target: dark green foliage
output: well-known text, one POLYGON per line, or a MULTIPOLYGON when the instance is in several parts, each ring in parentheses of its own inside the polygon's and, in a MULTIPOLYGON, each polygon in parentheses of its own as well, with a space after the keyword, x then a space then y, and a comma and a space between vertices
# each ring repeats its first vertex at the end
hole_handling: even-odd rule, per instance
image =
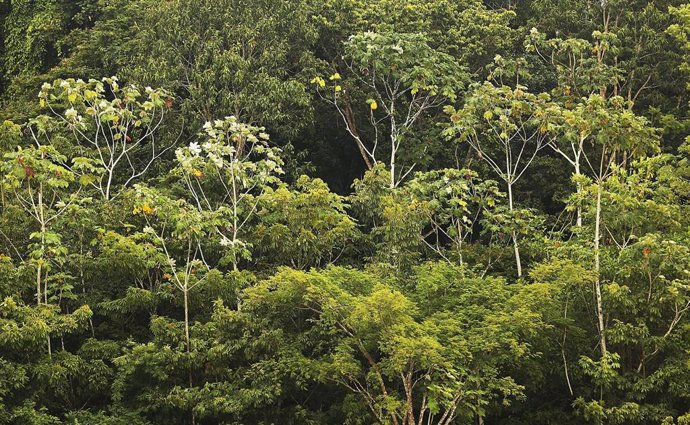
POLYGON ((370 0, 0 0, 0 296, 0 425, 110 425, 323 424, 690 425, 690 6, 679 0, 370 0))

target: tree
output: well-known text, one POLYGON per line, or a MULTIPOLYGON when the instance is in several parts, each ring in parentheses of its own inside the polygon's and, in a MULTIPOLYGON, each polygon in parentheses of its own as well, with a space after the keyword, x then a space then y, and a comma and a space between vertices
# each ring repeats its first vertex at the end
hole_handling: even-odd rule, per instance
POLYGON ((91 160, 81 157, 71 158, 71 165, 65 165, 68 159, 50 144, 50 121, 42 116, 25 125, 24 129, 29 135, 33 145, 25 148, 19 147, 14 151, 4 155, 2 166, 4 174, 4 186, 14 194, 15 199, 22 209, 31 216, 39 229, 29 237, 34 241, 30 255, 36 266, 36 300, 38 305, 49 302, 49 274, 53 267, 61 265, 67 252, 61 241, 60 234, 51 230, 51 225, 72 207, 89 202, 90 198, 81 195, 82 189, 93 181, 98 170, 91 160), (46 140, 42 145, 41 140, 46 140))
POLYGON ((337 72, 328 78, 333 83, 326 88, 326 81, 321 77, 316 77, 312 80, 322 98, 335 107, 342 119, 348 132, 355 142, 369 170, 380 160, 377 150, 384 137, 389 137, 388 162, 390 173, 390 187, 394 188, 416 167, 416 163, 396 169, 399 161, 398 154, 403 142, 408 139, 406 150, 411 151, 413 160, 420 156, 420 149, 410 145, 415 139, 414 129, 426 114, 455 99, 467 75, 466 71, 448 55, 432 49, 424 36, 418 34, 365 32, 352 36, 345 45, 345 65, 348 79, 341 82, 342 76, 337 72), (353 110, 353 99, 349 92, 355 90, 356 85, 368 96, 369 124, 372 132, 371 141, 367 141, 360 133, 353 110), (379 135, 380 126, 386 131, 379 135))
POLYGON ((442 263, 432 263, 418 268, 415 273, 416 289, 407 295, 392 282, 367 273, 335 267, 322 271, 303 272, 286 269, 248 291, 247 310, 255 314, 267 314, 272 324, 290 332, 311 333, 310 327, 326 330, 330 340, 323 347, 328 350, 312 359, 321 379, 336 382, 356 395, 374 420, 382 423, 409 424, 423 423, 448 424, 485 415, 485 407, 495 396, 511 397, 520 393, 521 387, 511 377, 500 374, 502 367, 523 357, 528 351, 523 339, 541 326, 539 316, 527 308, 514 309, 512 289, 499 279, 482 279, 467 275, 464 269, 442 263), (306 330, 293 322, 298 318, 312 324, 306 330))
POLYGON ((191 341, 189 331, 189 295, 192 290, 203 283, 210 269, 204 258, 203 248, 208 242, 220 220, 212 214, 200 212, 195 208, 184 201, 172 199, 151 188, 137 185, 136 189, 138 201, 133 213, 141 215, 147 224, 144 228, 142 237, 148 237, 150 241, 164 257, 167 264, 165 277, 183 294, 184 321, 184 334, 187 352, 191 351, 191 341))
POLYGON ((205 140, 201 145, 193 141, 188 147, 177 149, 176 154, 180 176, 187 189, 190 201, 200 213, 214 213, 226 218, 215 230, 221 237, 221 244, 229 250, 228 260, 236 271, 240 260, 250 258, 250 252, 243 236, 245 229, 256 212, 260 194, 270 185, 279 182, 278 175, 283 173, 279 149, 269 147, 268 142, 269 136, 260 128, 242 123, 235 117, 228 117, 204 124, 205 140))
POLYGON ((457 256, 460 265, 463 265, 463 244, 470 238, 479 222, 480 218, 485 210, 494 210, 503 195, 498 189, 496 182, 490 180, 482 181, 474 171, 467 169, 443 169, 417 174, 406 186, 414 202, 422 203, 426 218, 424 226, 430 226, 431 230, 420 236, 425 244, 450 262, 449 258, 443 254, 442 243, 446 239, 451 241, 453 257, 457 256), (426 241, 431 236, 433 244, 426 241))
POLYGON ((362 252, 369 256, 376 263, 386 264, 403 274, 409 273, 414 264, 418 262, 421 257, 421 249, 424 244, 421 236, 423 229, 425 216, 420 204, 411 202, 409 195, 400 188, 389 189, 390 176, 388 170, 381 164, 366 172, 361 180, 356 180, 353 185, 354 192, 350 197, 353 215, 364 230, 363 236, 358 244, 362 245, 362 252))
MULTIPOLYGON (((526 172, 540 151, 548 146, 553 137, 554 123, 558 110, 550 101, 550 97, 544 93, 537 95, 527 92, 525 87, 518 86, 514 89, 507 86, 496 86, 489 82, 474 86, 463 107, 458 110, 450 106, 445 109, 451 119, 451 124, 446 131, 446 135, 468 144, 499 178, 505 182, 507 188, 509 212, 514 213, 514 186, 526 172)), ((517 233, 513 230, 512 237, 518 278, 523 275, 517 233)))
POLYGON ((61 71, 71 75, 84 72, 79 63, 64 63, 64 59, 72 53, 75 36, 84 31, 88 31, 101 17, 102 11, 101 4, 93 0, 76 1, 62 0, 50 0, 5 2, 0 8, 0 92, 2 99, 0 110, 1 119, 10 119, 22 122, 40 112, 36 109, 34 88, 43 81, 56 78, 61 71))
MULTIPOLYGON (((635 421, 647 415, 660 422, 665 418, 686 412, 668 408, 663 400, 668 388, 676 388, 675 379, 684 379, 685 371, 679 368, 671 353, 680 348, 684 331, 677 326, 687 319, 686 315, 690 309, 685 273, 680 273, 688 247, 682 230, 685 225, 685 206, 678 205, 678 196, 685 191, 681 176, 686 172, 677 159, 666 154, 634 161, 627 169, 616 168, 603 184, 601 207, 602 226, 607 236, 600 247, 602 259, 599 275, 593 274, 593 280, 602 279, 601 291, 606 307, 607 326, 605 332, 608 352, 598 361, 592 360, 587 352, 581 354, 581 368, 594 387, 581 395, 576 404, 577 409, 584 415, 600 421, 616 418, 620 421, 635 421), (648 396, 656 392, 659 398, 648 396), (641 390, 647 395, 641 397, 641 390)), ((587 209, 587 216, 595 213, 592 198, 587 209)))
POLYGON ((459 2, 450 0, 429 1, 425 0, 375 0, 371 1, 351 0, 342 1, 329 0, 319 3, 318 23, 322 37, 319 43, 319 51, 325 50, 329 58, 339 58, 343 46, 339 44, 353 34, 369 31, 380 33, 396 32, 401 33, 420 33, 426 36, 431 47, 454 57, 462 65, 473 71, 479 70, 492 61, 495 55, 511 51, 518 35, 511 23, 516 16, 512 10, 494 7, 479 0, 464 0, 459 2))
POLYGON ((355 237, 356 223, 346 212, 347 205, 343 197, 331 192, 326 184, 319 179, 311 179, 306 176, 300 176, 292 190, 283 184, 275 190, 268 188, 259 196, 256 214, 258 223, 254 227, 251 236, 256 253, 264 260, 260 263, 289 265, 298 269, 328 265, 338 261, 355 237), (291 241, 286 245, 284 241, 291 241))
POLYGON ((683 96, 678 83, 682 80, 678 68, 682 58, 678 47, 670 37, 660 36, 672 22, 672 9, 682 1, 672 1, 662 4, 645 0, 637 0, 629 2, 615 1, 598 2, 549 0, 544 2, 529 1, 522 4, 527 21, 525 28, 532 28, 528 43, 539 49, 538 55, 556 71, 560 92, 568 88, 572 95, 577 98, 596 93, 604 97, 620 96, 635 104, 637 112, 659 110, 680 116, 678 98, 683 96), (666 96, 658 96, 661 91, 666 96))
POLYGON ((182 115, 193 132, 197 131, 200 125, 217 117, 234 116, 242 122, 253 125, 265 125, 283 141, 297 140, 301 130, 311 122, 311 102, 305 87, 307 78, 320 64, 312 50, 318 36, 311 15, 311 5, 305 1, 287 3, 274 0, 263 0, 252 3, 251 7, 237 0, 207 1, 176 0, 166 4, 151 0, 140 0, 123 6, 133 17, 133 26, 137 29, 124 54, 118 60, 123 78, 156 87, 165 87, 176 95, 182 115))
POLYGON ((40 104, 48 108, 64 125, 66 131, 72 133, 76 145, 85 149, 87 154, 95 160, 104 171, 100 179, 91 184, 100 192, 103 199, 108 200, 118 195, 125 188, 148 171, 154 162, 176 144, 157 140, 159 129, 167 112, 172 106, 172 98, 163 90, 156 90, 146 87, 143 93, 136 85, 119 86, 117 77, 108 77, 99 81, 91 79, 87 82, 71 79, 55 81, 52 85, 47 83, 43 85, 39 94, 40 104), (121 186, 120 192, 114 192, 113 187, 118 182, 121 186))
POLYGON ((588 100, 583 108, 584 126, 584 132, 591 144, 591 149, 589 154, 583 151, 585 160, 595 183, 590 188, 589 195, 596 197, 595 205, 593 237, 594 255, 594 270, 597 277, 595 285, 600 342, 600 347, 603 357, 607 354, 606 344, 604 316, 601 291, 601 272, 600 248, 602 233, 602 197, 605 180, 611 175, 616 165, 624 165, 628 158, 637 155, 642 155, 646 152, 656 148, 656 141, 655 130, 648 126, 645 119, 637 116, 626 106, 626 102, 621 97, 615 97, 604 100, 601 96, 593 95, 588 100))

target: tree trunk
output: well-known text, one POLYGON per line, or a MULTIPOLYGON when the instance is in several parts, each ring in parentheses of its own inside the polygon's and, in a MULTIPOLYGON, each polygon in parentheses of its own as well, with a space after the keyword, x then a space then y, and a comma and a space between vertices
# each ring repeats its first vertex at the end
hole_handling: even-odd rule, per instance
POLYGON ((391 175, 390 188, 392 189, 396 187, 396 180, 395 176, 396 170, 396 157, 398 142, 398 135, 397 126, 394 114, 394 105, 393 101, 390 108, 391 130, 390 138, 391 142, 390 170, 391 175))
POLYGON ((395 188, 395 153, 391 154, 390 170, 391 176, 390 187, 391 189, 395 188))
POLYGON ((361 138, 357 130, 356 123, 349 100, 349 97, 346 97, 344 104, 344 116, 346 120, 346 124, 354 136, 355 142, 357 146, 361 156, 364 161, 366 165, 368 170, 372 170, 373 165, 365 148, 362 143, 361 138))
MULTIPOLYGON (((522 268, 520 255, 519 248, 516 231, 513 230, 511 235, 513 242, 514 252, 518 277, 522 277, 522 268)), ((508 185, 509 209, 511 213, 514 211, 513 203, 512 184, 509 180, 508 185)))
POLYGON ((458 232, 458 236, 456 238, 457 243, 456 243, 459 260, 459 263, 462 267, 463 263, 463 258, 462 251, 463 239, 461 227, 459 222, 457 223, 456 224, 456 231, 458 232))
POLYGON ((185 334, 186 348, 188 354, 190 351, 190 343, 189 322, 189 318, 188 295, 188 290, 186 287, 183 291, 184 303, 184 326, 185 334))
MULTIPOLYGON (((189 388, 193 388, 193 381, 191 360, 190 356, 191 348, 190 336, 189 327, 189 305, 188 294, 189 290, 186 286, 183 290, 184 306, 184 322, 185 338, 187 355, 187 359, 189 362, 188 374, 188 378, 189 388)), ((195 416, 193 410, 190 411, 191 423, 195 425, 195 416)))
MULTIPOLYGON (((390 168, 390 188, 392 189, 396 187, 396 181, 395 177, 396 169, 396 138, 392 133, 391 138, 391 145, 390 168)), ((393 128, 395 125, 393 123, 393 128)))
POLYGON ((595 287, 599 333, 600 346, 602 356, 606 356, 607 352, 604 323, 603 307, 602 303, 601 286, 600 263, 600 233, 601 211, 601 207, 602 187, 603 181, 599 180, 598 184, 596 205, 595 224, 594 246, 595 256, 595 268, 596 278, 595 287))
MULTIPOLYGON (((580 204, 578 202, 577 211, 576 224, 578 228, 582 227, 582 209, 580 204)), ((580 161, 579 155, 575 157, 574 165, 575 169, 575 174, 578 178, 581 176, 580 161)), ((576 190, 579 196, 582 190, 582 186, 578 179, 576 190)))
MULTIPOLYGON (((40 305, 42 300, 41 293, 42 295, 42 286, 41 282, 42 268, 42 264, 43 263, 39 262, 37 267, 36 282, 36 291, 37 289, 36 295, 37 305, 40 305)), ((39 261, 41 260, 40 258, 39 261)))
POLYGON ((112 183, 112 181, 114 170, 109 170, 105 194, 105 199, 107 202, 110 198, 110 190, 112 183))
POLYGON ((46 229, 43 208, 42 185, 43 184, 39 185, 37 206, 38 210, 38 217, 40 218, 41 232, 41 255, 38 260, 37 275, 36 279, 37 291, 37 304, 40 305, 41 303, 42 287, 42 274, 43 270, 42 266, 44 261, 45 251, 45 237, 46 229))

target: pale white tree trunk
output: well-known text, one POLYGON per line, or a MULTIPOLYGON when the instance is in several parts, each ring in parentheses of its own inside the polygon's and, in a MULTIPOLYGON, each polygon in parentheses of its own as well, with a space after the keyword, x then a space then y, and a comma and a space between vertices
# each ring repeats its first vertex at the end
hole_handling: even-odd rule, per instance
POLYGON ((598 183, 596 204, 594 242, 595 258, 595 266, 596 280, 595 285, 596 303, 600 345, 602 356, 607 354, 603 308, 601 289, 600 258, 600 239, 601 208, 602 186, 603 181, 600 180, 598 183))
MULTIPOLYGON (((516 264, 517 272, 517 276, 520 277, 522 276, 522 269, 521 260, 518 241, 517 237, 517 233, 513 229, 511 236, 513 241, 514 253, 516 264)), ((508 180, 508 189, 509 207, 509 211, 512 213, 514 209, 513 202, 512 183, 509 175, 508 180)))
MULTIPOLYGON (((578 228, 582 228, 582 209, 580 204, 578 203, 576 214, 577 214, 576 220, 576 224, 578 228)), ((574 162, 575 174, 578 178, 581 176, 580 161, 579 155, 577 155, 574 162)), ((576 190, 579 196, 582 190, 582 185, 578 179, 576 190)))

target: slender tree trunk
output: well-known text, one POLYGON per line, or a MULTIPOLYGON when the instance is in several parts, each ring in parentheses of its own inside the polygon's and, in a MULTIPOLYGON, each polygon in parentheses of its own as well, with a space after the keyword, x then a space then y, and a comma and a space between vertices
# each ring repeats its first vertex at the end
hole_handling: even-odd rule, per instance
POLYGON ((406 413, 407 425, 415 425, 414 409, 413 404, 413 398, 411 377, 407 375, 404 379, 404 383, 406 395, 406 413))
MULTIPOLYGON (((235 212, 234 224, 233 235, 232 245, 233 243, 233 249, 236 249, 237 243, 237 217, 235 212)), ((238 262, 237 255, 236 251, 234 252, 233 253, 233 270, 236 271, 238 270, 238 262)))
MULTIPOLYGON (((566 354, 565 350, 566 346, 567 328, 567 325, 564 325, 563 332, 563 337, 561 345, 561 351, 563 362, 564 369, 564 373, 570 396, 572 397, 574 394, 570 380, 566 354)), ((566 299, 564 313, 564 323, 568 322, 567 321, 568 307, 568 303, 569 299, 567 296, 566 299)))
POLYGON ((522 276, 522 268, 520 255, 518 243, 517 239, 517 235, 515 231, 513 231, 512 234, 513 243, 516 262, 517 274, 518 278, 522 276))
POLYGON ((232 241, 233 257, 233 270, 237 271, 238 269, 237 247, 238 225, 238 210, 237 205, 239 198, 236 179, 234 171, 234 168, 231 169, 232 187, 232 196, 233 218, 233 237, 232 241))
MULTIPOLYGON (((189 361, 188 370, 188 377, 189 389, 193 388, 193 381, 191 360, 190 356, 191 348, 191 344, 189 328, 189 301, 188 296, 189 290, 187 286, 183 289, 184 315, 184 322, 185 338, 187 355, 187 360, 189 361)), ((194 414, 193 410, 190 410, 191 423, 194 424, 196 423, 194 414)))
POLYGON ((457 250, 459 259, 459 263, 462 267, 463 263, 463 259, 462 250, 463 241, 461 229, 460 222, 456 223, 456 231, 458 232, 457 241, 457 250))
MULTIPOLYGON (((46 272, 44 276, 43 275, 44 288, 43 292, 44 300, 44 304, 48 305, 48 276, 49 272, 47 269, 46 272)), ((59 301, 58 303, 58 308, 59 306, 59 301)))
POLYGON ((106 201, 110 199, 110 189, 111 187, 114 170, 110 170, 109 173, 106 188, 105 195, 105 199, 106 201))
POLYGON ((43 265, 45 253, 45 238, 46 228, 44 216, 43 207, 42 184, 40 184, 38 191, 37 212, 40 219, 41 233, 41 255, 38 260, 37 275, 36 279, 37 291, 37 304, 40 305, 41 303, 42 287, 42 281, 43 265))
POLYGON ((41 280, 42 270, 42 266, 41 259, 39 259, 39 262, 37 267, 36 282, 36 295, 37 305, 40 305, 42 300, 42 287, 41 280))
POLYGON ((396 187, 396 180, 395 175, 397 146, 398 140, 397 127, 394 114, 394 103, 392 103, 390 108, 391 120, 391 137, 390 135, 391 143, 390 170, 391 176, 390 187, 391 189, 396 187))
POLYGON ((184 307, 184 326, 185 334, 186 348, 188 354, 191 348, 190 345, 189 321, 188 293, 188 290, 186 287, 183 291, 184 307))
MULTIPOLYGON (((517 238, 517 234, 515 230, 513 230, 511 235, 513 242, 514 252, 518 277, 522 277, 522 268, 520 255, 518 242, 517 238)), ((513 204, 512 183, 509 179, 508 184, 509 210, 512 213, 514 209, 513 204)))
MULTIPOLYGON (((580 161, 579 155, 576 155, 574 163, 575 173, 576 177, 580 178, 581 174, 580 161)), ((576 224, 578 228, 582 227, 582 209, 580 204, 578 202, 577 211, 576 224)), ((582 185, 578 179, 576 190, 579 195, 582 190, 582 185)))
POLYGON ((372 170, 373 166, 372 162, 365 148, 357 130, 356 124, 348 96, 345 94, 344 111, 344 115, 347 125, 354 136, 354 139, 361 156, 364 161, 366 165, 368 170, 372 170))
POLYGON ((395 188, 395 152, 394 150, 391 154, 390 166, 391 178, 390 185, 390 189, 395 188))
POLYGON ((603 181, 600 179, 598 183, 597 194, 595 220, 594 250, 595 252, 595 268, 596 278, 595 287, 599 333, 600 347, 602 356, 606 356, 607 352, 602 301, 601 286, 600 261, 600 234, 601 212, 601 207, 602 187, 603 181))
MULTIPOLYGON (((396 187, 396 181, 395 177, 396 169, 396 138, 392 133, 391 138, 391 145, 390 168, 390 188, 392 189, 396 187)), ((393 126, 394 128, 394 123, 393 126)))
MULTIPOLYGON (((388 392, 382 375, 380 366, 376 362, 369 352, 365 348, 361 341, 357 341, 358 348, 369 364, 374 371, 383 397, 386 399, 388 398, 388 392)), ((391 411, 390 414, 391 420, 393 425, 400 425, 396 413, 391 411)))

